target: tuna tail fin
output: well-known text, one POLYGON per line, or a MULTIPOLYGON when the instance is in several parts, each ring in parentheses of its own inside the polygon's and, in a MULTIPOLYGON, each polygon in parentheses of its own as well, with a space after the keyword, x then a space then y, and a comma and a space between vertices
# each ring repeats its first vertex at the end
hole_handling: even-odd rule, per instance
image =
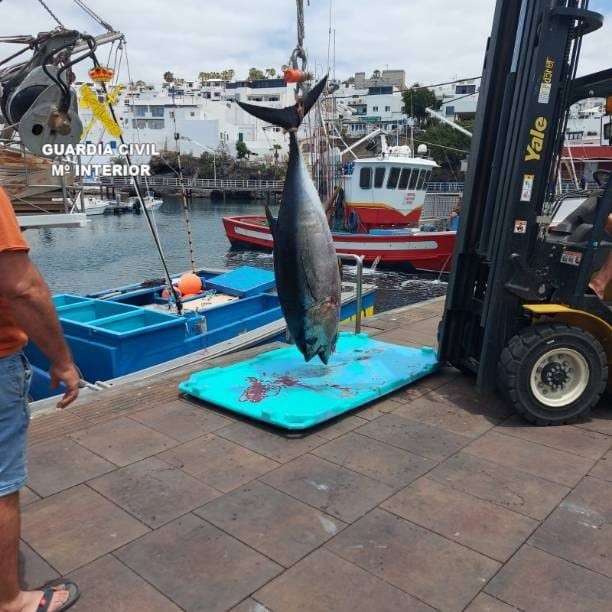
MULTIPOLYGON (((287 130, 298 128, 301 123, 303 118, 298 111, 298 106, 296 105, 280 109, 267 107, 241 102, 237 102, 239 106, 249 113, 257 118, 287 130)), ((304 116, 308 113, 321 94, 326 84, 328 76, 325 76, 316 86, 309 90, 304 99, 303 104, 304 116)))

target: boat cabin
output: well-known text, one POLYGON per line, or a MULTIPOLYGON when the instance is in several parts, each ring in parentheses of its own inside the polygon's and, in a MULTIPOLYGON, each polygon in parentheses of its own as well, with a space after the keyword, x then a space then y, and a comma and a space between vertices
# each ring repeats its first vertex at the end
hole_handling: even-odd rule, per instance
POLYGON ((381 154, 376 157, 357 159, 345 164, 342 179, 344 194, 345 224, 350 232, 366 232, 374 228, 407 227, 418 225, 431 172, 437 165, 432 159, 413 156, 409 146, 385 147, 381 154))

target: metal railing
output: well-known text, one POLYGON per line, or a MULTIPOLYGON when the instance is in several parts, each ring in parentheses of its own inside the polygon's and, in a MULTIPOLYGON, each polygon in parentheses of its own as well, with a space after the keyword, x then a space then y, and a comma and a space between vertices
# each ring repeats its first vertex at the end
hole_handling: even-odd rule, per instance
POLYGON ((363 282, 363 259, 361 256, 354 254, 337 254, 338 260, 343 261, 355 262, 356 268, 356 304, 355 327, 355 332, 357 335, 361 331, 363 292, 362 286, 363 282))
MULTIPOLYGON (((188 188, 215 189, 264 191, 267 190, 282 191, 284 185, 284 181, 274 180, 243 180, 219 179, 183 178, 182 184, 188 188)), ((181 180, 177 177, 168 177, 154 176, 146 179, 146 184, 151 187, 181 187, 181 180)), ((128 177, 104 177, 100 179, 99 184, 106 185, 131 185, 132 179, 128 177)), ((142 183, 145 183, 144 179, 140 179, 142 183)))

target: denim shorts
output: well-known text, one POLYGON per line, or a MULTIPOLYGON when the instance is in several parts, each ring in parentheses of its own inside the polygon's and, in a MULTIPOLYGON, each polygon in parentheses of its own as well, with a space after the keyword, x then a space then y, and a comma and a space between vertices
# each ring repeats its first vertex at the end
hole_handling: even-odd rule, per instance
POLYGON ((27 483, 27 466, 26 455, 27 433, 30 417, 28 402, 28 394, 31 377, 31 367, 22 351, 0 358, 0 496, 5 496, 17 491, 27 483))

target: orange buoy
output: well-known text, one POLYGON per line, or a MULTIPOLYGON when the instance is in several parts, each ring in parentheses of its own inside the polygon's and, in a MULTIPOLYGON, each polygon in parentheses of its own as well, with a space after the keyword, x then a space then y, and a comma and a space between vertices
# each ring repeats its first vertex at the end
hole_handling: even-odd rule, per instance
POLYGON ((178 287, 183 295, 193 294, 197 294, 201 292, 203 287, 202 281, 200 277, 193 273, 184 273, 180 278, 178 282, 178 287))
POLYGON ((303 82, 308 79, 308 74, 303 71, 298 69, 289 68, 284 71, 284 79, 286 83, 299 83, 303 82))

